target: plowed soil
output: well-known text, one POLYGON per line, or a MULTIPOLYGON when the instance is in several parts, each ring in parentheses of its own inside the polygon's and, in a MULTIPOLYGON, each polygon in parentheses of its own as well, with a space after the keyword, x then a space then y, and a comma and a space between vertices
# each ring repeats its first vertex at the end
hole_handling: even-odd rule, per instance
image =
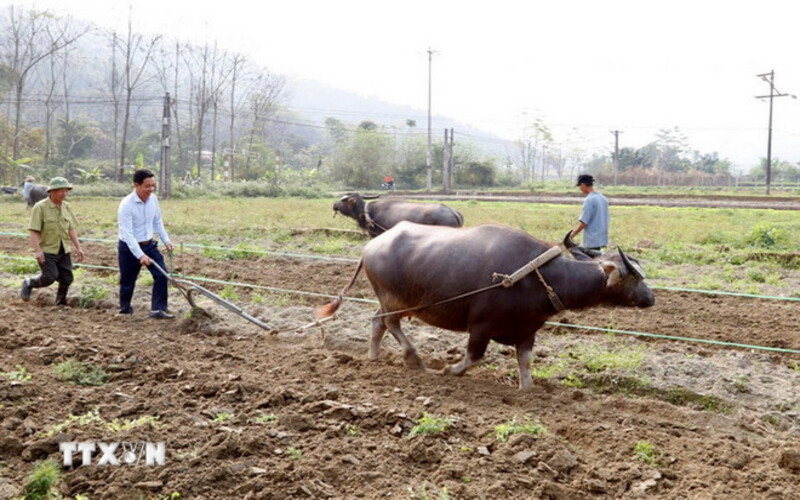
MULTIPOLYGON (((329 299, 317 295, 300 296, 241 289, 235 302, 250 314, 282 330, 273 335, 205 298, 197 300, 208 313, 189 315, 189 304, 173 289, 170 300, 176 320, 148 319, 149 287, 141 283, 136 291, 133 316, 118 316, 113 271, 89 270, 93 274, 109 274, 110 297, 87 308, 78 307, 76 282, 68 307, 53 307, 55 288, 37 289, 29 303, 21 301, 17 284, 0 289, 0 377, 0 499, 18 495, 34 464, 48 458, 61 463, 60 441, 166 442, 166 466, 96 466, 64 469, 59 492, 69 498, 171 498, 293 498, 799 498, 800 490, 800 354, 723 345, 609 334, 581 328, 547 326, 538 334, 534 369, 574 360, 586 352, 637 353, 641 361, 632 369, 593 367, 574 377, 562 375, 534 379, 534 390, 521 393, 516 387, 514 350, 493 344, 483 364, 459 378, 440 375, 436 370, 461 358, 467 335, 435 329, 413 321, 405 327, 429 370, 407 369, 391 335, 384 339, 384 350, 379 360, 366 359, 373 303, 348 302, 324 329, 291 330, 314 320, 314 309, 329 299), (58 380, 54 367, 72 358, 104 368, 111 377, 103 386, 79 386, 58 380), (425 413, 451 424, 441 433, 411 435, 425 413), (547 431, 498 436, 498 425, 539 422, 547 431), (157 421, 121 430, 118 424, 156 416, 157 421), (635 444, 651 443, 652 456, 636 455, 635 444), (31 379, 10 380, 22 366, 31 379)), ((645 310, 602 308, 556 315, 552 322, 799 350, 798 303, 657 290, 655 307, 645 310)), ((348 282, 356 266, 332 262, 269 258, 216 261, 191 253, 176 257, 176 270, 186 275, 334 295, 348 282)), ((88 263, 114 267, 117 258, 111 245, 86 243, 88 263)), ((24 239, 0 237, 5 252, 29 255, 24 239)), ((363 275, 349 295, 356 298, 375 299, 363 275)), ((219 294, 223 285, 202 283, 219 294)), ((2 273, 5 284, 18 277, 2 273)))

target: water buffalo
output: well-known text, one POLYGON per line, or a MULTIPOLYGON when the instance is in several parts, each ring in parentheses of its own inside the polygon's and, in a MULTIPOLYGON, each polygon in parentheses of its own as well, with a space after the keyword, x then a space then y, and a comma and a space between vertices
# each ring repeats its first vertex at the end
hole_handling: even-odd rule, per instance
POLYGON ((364 201, 378 198, 378 196, 363 196, 357 193, 351 193, 344 196, 333 205, 334 216, 337 212, 355 219, 360 227, 368 232, 371 237, 377 236, 402 221, 409 221, 427 225, 433 225, 459 227, 463 226, 463 216, 458 212, 442 204, 422 204, 406 202, 396 199, 389 199, 374 201, 367 204, 364 201))
POLYGON ((31 207, 40 201, 48 197, 47 186, 41 185, 35 185, 31 187, 31 188, 26 198, 25 197, 28 207, 31 207))
POLYGON ((363 267, 380 303, 380 308, 372 320, 370 357, 374 359, 379 355, 381 341, 387 329, 401 345, 407 366, 420 368, 424 366, 415 349, 401 330, 400 321, 403 317, 416 317, 428 324, 448 330, 470 332, 466 352, 462 362, 445 367, 443 374, 461 375, 482 358, 490 340, 515 346, 520 375, 519 388, 526 391, 532 387, 530 360, 536 332, 557 310, 558 299, 564 309, 578 309, 600 304, 640 307, 650 307, 655 303, 654 295, 644 282, 644 273, 638 263, 620 250, 608 252, 592 259, 578 260, 554 250, 555 257, 540 267, 543 282, 534 271, 507 288, 494 283, 493 272, 510 275, 553 247, 524 232, 503 226, 487 225, 458 229, 402 222, 365 245, 361 260, 351 281, 334 301, 320 308, 318 316, 330 316, 336 311, 363 267), (544 282, 553 289, 557 300, 549 298, 544 282), (496 285, 479 293, 470 292, 496 285))

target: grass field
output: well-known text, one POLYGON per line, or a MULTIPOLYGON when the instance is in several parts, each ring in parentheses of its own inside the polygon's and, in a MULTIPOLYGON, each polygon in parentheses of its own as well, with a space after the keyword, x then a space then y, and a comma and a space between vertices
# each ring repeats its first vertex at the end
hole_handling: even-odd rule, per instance
MULTIPOLYGON (((611 246, 619 245, 642 261, 653 284, 668 286, 690 286, 707 289, 792 296, 800 296, 800 255, 800 218, 792 211, 723 208, 719 209, 611 206, 611 246)), ((333 217, 332 199, 282 198, 231 198, 216 197, 205 199, 174 199, 161 201, 167 228, 175 242, 229 247, 239 254, 253 249, 357 257, 366 239, 356 232, 355 222, 342 216, 333 217)), ((468 226, 489 223, 503 224, 528 232, 541 239, 557 242, 577 223, 580 207, 573 205, 558 205, 471 201, 447 203, 462 213, 468 226)), ((75 197, 71 201, 81 225, 79 235, 83 238, 115 239, 118 199, 105 197, 75 197)), ((0 231, 25 233, 29 211, 21 202, 5 198, 0 203, 0 231)))

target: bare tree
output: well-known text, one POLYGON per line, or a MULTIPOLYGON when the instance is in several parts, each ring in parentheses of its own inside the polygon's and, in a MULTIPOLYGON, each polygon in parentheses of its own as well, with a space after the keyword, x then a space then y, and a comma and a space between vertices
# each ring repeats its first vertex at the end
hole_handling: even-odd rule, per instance
MULTIPOLYGON (((285 80, 279 77, 274 77, 265 71, 258 79, 253 91, 249 96, 250 110, 252 114, 252 126, 249 141, 248 150, 252 149, 254 136, 260 133, 266 140, 264 126, 266 121, 278 108, 284 96, 285 80)), ((245 169, 249 171, 250 155, 248 155, 246 161, 245 169)))
POLYGON ((231 62, 232 66, 232 71, 230 89, 230 111, 229 134, 229 146, 232 151, 229 157, 230 181, 235 180, 235 173, 234 164, 236 143, 234 134, 236 117, 241 107, 243 100, 237 101, 236 94, 237 86, 240 82, 241 74, 247 61, 246 57, 238 53, 233 55, 231 62))
POLYGON ((48 67, 49 73, 45 79, 44 84, 47 89, 47 96, 45 99, 45 139, 43 161, 44 169, 49 166, 51 158, 53 146, 53 120, 55 112, 55 105, 54 101, 56 88, 58 79, 57 75, 58 71, 58 63, 59 57, 57 52, 53 52, 49 57, 49 63, 48 67))
POLYGON ((523 179, 533 179, 534 160, 536 153, 536 151, 533 140, 527 133, 514 142, 518 149, 518 156, 523 179))
POLYGON ((127 35, 124 39, 118 39, 124 63, 122 71, 122 81, 125 98, 124 116, 122 123, 122 135, 120 143, 120 161, 117 178, 119 182, 123 182, 125 174, 127 138, 133 92, 146 82, 143 77, 152 57, 153 51, 162 37, 159 35, 146 39, 142 34, 133 34, 132 23, 129 16, 127 35))
POLYGON ((0 41, 3 45, 0 52, 0 61, 9 68, 11 75, 12 90, 14 94, 14 141, 12 159, 17 160, 20 155, 21 120, 23 108, 23 95, 30 72, 37 64, 52 54, 73 43, 87 32, 89 28, 73 32, 70 19, 62 20, 55 18, 48 12, 26 11, 18 12, 14 6, 9 6, 7 18, 1 19, 0 26, 6 34, 0 41))
POLYGON ((119 121, 120 99, 119 93, 121 82, 117 67, 117 59, 118 37, 116 30, 111 32, 111 71, 108 83, 109 89, 109 93, 113 110, 112 113, 112 136, 113 147, 112 158, 115 159, 118 157, 119 121))
POLYGON ((213 111, 212 122, 212 151, 210 175, 210 180, 214 180, 214 166, 216 151, 216 114, 223 89, 233 68, 225 63, 226 55, 219 50, 216 42, 212 49, 207 43, 199 53, 190 52, 194 57, 195 66, 199 67, 200 72, 194 88, 194 102, 197 110, 196 129, 198 178, 200 177, 206 120, 209 110, 213 111))

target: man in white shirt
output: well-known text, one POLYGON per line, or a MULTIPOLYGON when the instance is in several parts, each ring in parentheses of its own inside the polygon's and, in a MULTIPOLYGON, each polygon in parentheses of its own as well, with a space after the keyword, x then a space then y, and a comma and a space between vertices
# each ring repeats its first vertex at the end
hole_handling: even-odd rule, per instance
POLYGON ((157 269, 149 267, 153 262, 166 269, 163 257, 154 238, 156 233, 164 244, 167 250, 171 252, 174 248, 164 227, 159 204, 155 194, 156 182, 153 172, 147 169, 138 169, 133 176, 134 191, 121 201, 118 211, 119 239, 118 248, 118 259, 120 270, 120 314, 133 314, 131 303, 136 281, 142 266, 148 267, 154 279, 152 294, 150 317, 158 319, 171 319, 175 316, 168 313, 168 278, 157 269))

